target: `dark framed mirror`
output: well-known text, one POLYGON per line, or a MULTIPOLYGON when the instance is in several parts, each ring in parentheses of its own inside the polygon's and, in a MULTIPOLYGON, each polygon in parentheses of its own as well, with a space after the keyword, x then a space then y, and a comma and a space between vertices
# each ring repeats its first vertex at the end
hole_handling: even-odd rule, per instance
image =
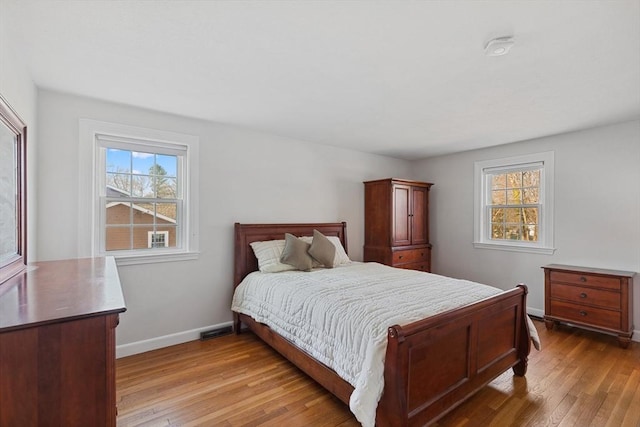
POLYGON ((0 284, 24 270, 27 261, 26 256, 27 235, 26 228, 26 144, 27 128, 25 124, 4 98, 0 94, 0 284))

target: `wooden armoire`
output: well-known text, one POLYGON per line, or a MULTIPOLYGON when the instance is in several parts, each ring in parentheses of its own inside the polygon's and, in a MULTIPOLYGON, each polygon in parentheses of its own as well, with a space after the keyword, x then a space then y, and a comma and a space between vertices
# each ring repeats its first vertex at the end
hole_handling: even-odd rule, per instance
POLYGON ((364 262, 377 262, 396 267, 431 272, 431 245, 429 241, 429 189, 434 184, 402 179, 390 178, 364 182, 365 188, 365 233, 364 262))

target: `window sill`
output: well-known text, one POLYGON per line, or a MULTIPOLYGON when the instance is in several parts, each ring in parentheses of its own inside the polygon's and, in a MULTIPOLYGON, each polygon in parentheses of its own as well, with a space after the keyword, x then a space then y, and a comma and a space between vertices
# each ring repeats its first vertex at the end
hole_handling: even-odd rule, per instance
POLYGON ((115 254, 107 254, 115 257, 118 266, 122 266, 146 264, 161 263, 179 261, 195 260, 199 258, 199 252, 177 252, 173 253, 151 254, 123 254, 119 255, 115 254))
POLYGON ((473 242, 473 246, 478 249, 490 249, 507 251, 531 253, 542 254, 552 255, 556 249, 552 247, 540 247, 528 246, 512 244, 496 243, 478 242, 473 242))

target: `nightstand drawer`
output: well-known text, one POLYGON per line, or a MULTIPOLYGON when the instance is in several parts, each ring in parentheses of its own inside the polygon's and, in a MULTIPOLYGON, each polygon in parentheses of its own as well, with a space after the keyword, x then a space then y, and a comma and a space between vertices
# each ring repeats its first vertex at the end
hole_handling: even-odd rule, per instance
POLYGON ((579 304, 584 304, 617 310, 620 311, 621 300, 621 296, 619 292, 602 290, 556 283, 550 283, 550 298, 567 300, 579 304))
POLYGON ((590 325, 603 327, 617 330, 621 328, 621 316, 620 312, 586 306, 578 304, 574 304, 566 302, 553 300, 549 302, 551 309, 549 315, 590 325))
POLYGON ((430 267, 429 262, 425 260, 425 261, 413 263, 401 264, 395 265, 394 267, 398 268, 415 270, 427 272, 430 272, 430 267))
POLYGON ((392 257, 392 263, 395 267, 397 263, 400 264, 417 262, 426 261, 429 259, 429 248, 423 248, 421 249, 414 249, 406 250, 394 251, 392 257))
POLYGON ((561 282, 580 285, 580 286, 584 286, 617 290, 621 289, 620 279, 615 277, 597 276, 586 273, 574 273, 559 271, 551 271, 550 276, 550 280, 553 282, 561 282))

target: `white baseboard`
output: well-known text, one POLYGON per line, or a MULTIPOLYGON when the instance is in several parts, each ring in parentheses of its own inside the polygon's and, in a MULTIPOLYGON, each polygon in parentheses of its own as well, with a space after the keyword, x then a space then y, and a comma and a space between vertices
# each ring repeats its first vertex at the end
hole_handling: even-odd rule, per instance
MULTIPOLYGON (((537 309, 529 307, 527 307, 527 313, 533 316, 541 318, 544 318, 544 310, 537 309)), ((634 330, 632 338, 632 341, 639 342, 640 342, 640 331, 638 330, 634 330)))
POLYGON ((527 313, 532 316, 540 318, 544 318, 544 310, 536 309, 531 307, 527 307, 527 313))
POLYGON ((219 328, 231 326, 234 322, 230 321, 214 325, 212 325, 195 329, 149 339, 116 346, 116 358, 124 357, 149 351, 182 343, 199 339, 201 332, 219 328))

